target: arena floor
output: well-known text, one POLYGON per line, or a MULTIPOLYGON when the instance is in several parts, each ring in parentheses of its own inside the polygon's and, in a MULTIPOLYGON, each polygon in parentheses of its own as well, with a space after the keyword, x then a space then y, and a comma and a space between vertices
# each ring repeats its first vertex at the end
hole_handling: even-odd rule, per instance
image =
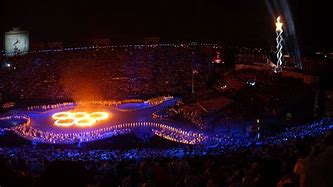
POLYGON ((182 123, 159 118, 154 118, 152 113, 165 110, 168 107, 172 106, 176 104, 177 98, 175 98, 166 100, 160 104, 156 105, 150 105, 146 102, 140 103, 127 103, 114 106, 96 105, 87 104, 85 105, 76 105, 62 106, 54 109, 43 111, 37 110, 17 110, 11 115, 21 116, 25 116, 29 119, 29 123, 25 128, 22 124, 12 128, 16 133, 23 137, 37 142, 58 144, 67 143, 86 142, 98 140, 106 138, 131 131, 135 131, 141 134, 154 133, 159 136, 166 139, 182 143, 193 144, 202 143, 203 141, 204 133, 192 128, 189 128, 189 124, 182 123), (105 112, 109 114, 108 119, 96 121, 93 125, 85 126, 72 125, 66 126, 62 126, 56 125, 53 115, 62 112, 84 112, 88 113, 99 112, 105 112))

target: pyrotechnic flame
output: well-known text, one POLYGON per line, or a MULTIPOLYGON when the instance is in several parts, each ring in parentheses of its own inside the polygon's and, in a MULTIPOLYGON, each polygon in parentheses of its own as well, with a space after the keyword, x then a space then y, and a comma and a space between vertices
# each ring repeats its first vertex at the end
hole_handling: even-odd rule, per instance
POLYGON ((275 22, 276 27, 276 31, 284 31, 282 29, 283 23, 280 21, 281 19, 279 15, 276 20, 276 24, 275 22))

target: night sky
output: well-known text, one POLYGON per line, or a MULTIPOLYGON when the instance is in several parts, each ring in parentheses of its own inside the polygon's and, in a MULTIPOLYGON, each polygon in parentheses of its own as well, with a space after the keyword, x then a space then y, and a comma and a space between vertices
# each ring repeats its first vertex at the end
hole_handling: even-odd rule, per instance
MULTIPOLYGON (((35 41, 61 41, 70 42, 85 41, 95 38, 109 37, 111 40, 136 41, 149 36, 160 36, 163 41, 186 41, 193 40, 216 41, 233 45, 238 45, 264 47, 269 47, 273 45, 275 35, 273 18, 267 8, 265 0, 179 0, 161 1, 155 0, 133 1, 126 0, 116 1, 111 0, 101 1, 83 0, 79 1, 69 0, 48 1, 44 0, 18 1, 1 1, 0 10, 2 21, 0 28, 2 34, 14 26, 18 26, 30 31, 31 39, 35 41)), ((332 27, 332 12, 329 1, 319 0, 314 1, 300 0, 286 0, 289 4, 294 19, 297 37, 301 47, 311 47, 315 49, 332 49, 331 39, 332 27)))

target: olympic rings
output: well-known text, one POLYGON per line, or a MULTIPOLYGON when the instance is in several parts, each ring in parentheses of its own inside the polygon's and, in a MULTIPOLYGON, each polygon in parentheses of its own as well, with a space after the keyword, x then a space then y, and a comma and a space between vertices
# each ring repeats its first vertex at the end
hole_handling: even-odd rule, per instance
POLYGON ((88 113, 84 112, 77 112, 73 114, 74 116, 74 118, 79 119, 85 119, 90 117, 88 113))
POLYGON ((70 126, 74 125, 75 121, 76 123, 75 119, 71 118, 67 118, 69 119, 60 119, 56 120, 54 124, 57 126, 69 127, 70 126))
POLYGON ((94 113, 90 113, 90 117, 95 119, 98 120, 103 120, 108 118, 109 117, 109 113, 103 112, 92 112, 94 113))
POLYGON ((79 126, 80 127, 84 127, 93 126, 97 121, 104 120, 108 118, 110 114, 106 112, 94 112, 90 113, 84 112, 60 112, 53 114, 52 117, 55 121, 54 123, 56 126, 69 127, 73 125, 79 126))
POLYGON ((73 113, 69 112, 58 112, 60 113, 56 113, 52 115, 52 118, 56 120, 62 119, 66 119, 71 118, 73 117, 73 113))
POLYGON ((84 127, 91 126, 96 123, 97 120, 92 118, 80 118, 82 119, 77 119, 75 123, 77 126, 84 127))

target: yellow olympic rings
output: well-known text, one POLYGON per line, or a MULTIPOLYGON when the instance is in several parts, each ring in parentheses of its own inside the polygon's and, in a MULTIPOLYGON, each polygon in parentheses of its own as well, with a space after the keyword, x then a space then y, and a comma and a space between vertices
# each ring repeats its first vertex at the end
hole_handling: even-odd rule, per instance
POLYGON ((79 119, 84 119, 89 118, 89 114, 85 112, 77 112, 73 114, 74 116, 74 118, 79 119))
POLYGON ((93 118, 97 120, 104 120, 108 118, 109 117, 109 113, 103 112, 92 112, 94 113, 90 113, 90 117, 93 118))
POLYGON ((73 113, 69 112, 57 112, 59 113, 54 113, 52 116, 52 117, 54 120, 65 119, 72 118, 73 117, 73 113))
POLYGON ((83 118, 81 119, 77 119, 75 123, 77 126, 84 127, 91 126, 96 123, 97 120, 92 118, 83 118))
POLYGON ((84 112, 59 112, 54 114, 53 113, 52 117, 55 121, 54 123, 56 126, 67 127, 74 125, 81 127, 87 127, 92 126, 98 121, 107 119, 110 115, 109 113, 105 112, 94 112, 90 113, 84 112))
POLYGON ((60 119, 56 120, 54 124, 57 126, 69 127, 70 126, 75 125, 73 124, 77 121, 73 118, 69 118, 67 119, 60 119))

